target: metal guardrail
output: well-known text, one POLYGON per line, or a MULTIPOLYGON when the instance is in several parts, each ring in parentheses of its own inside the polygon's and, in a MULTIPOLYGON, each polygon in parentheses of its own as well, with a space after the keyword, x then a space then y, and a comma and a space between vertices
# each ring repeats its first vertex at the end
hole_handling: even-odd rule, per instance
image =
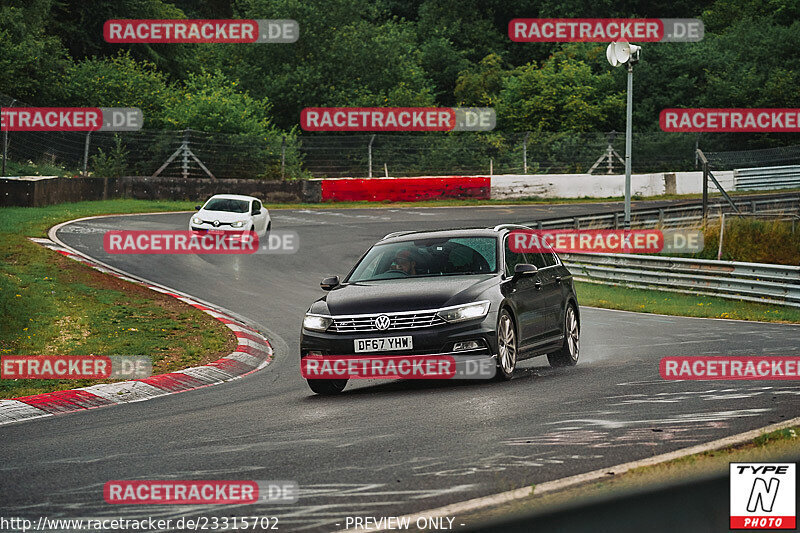
POLYGON ((621 284, 629 287, 711 295, 726 298, 778 304, 800 308, 800 267, 792 266, 707 260, 658 256, 623 254, 573 254, 560 254, 563 261, 577 279, 591 282, 609 284, 621 284))
POLYGON ((734 170, 734 184, 735 190, 769 190, 800 187, 800 165, 791 165, 789 166, 781 166, 738 169, 734 170))
MULTIPOLYGON (((631 228, 668 227, 679 227, 702 221, 702 204, 698 204, 664 208, 635 210, 631 215, 631 228)), ((609 213, 600 215, 592 215, 537 221, 531 222, 525 225, 540 229, 559 229, 563 228, 586 229, 599 229, 608 228, 619 229, 623 227, 623 213, 609 213)), ((761 199, 747 199, 733 200, 740 213, 783 213, 800 211, 800 195, 761 199)), ((719 218, 722 213, 731 213, 736 211, 726 203, 710 204, 708 218, 719 218)))

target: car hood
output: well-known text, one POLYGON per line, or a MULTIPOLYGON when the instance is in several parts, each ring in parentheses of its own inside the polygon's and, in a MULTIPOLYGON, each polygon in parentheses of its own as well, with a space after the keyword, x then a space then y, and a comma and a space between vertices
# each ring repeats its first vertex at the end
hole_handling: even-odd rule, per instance
POLYGON ((228 223, 243 220, 247 220, 249 217, 249 213, 235 213, 224 211, 218 211, 200 210, 195 215, 203 220, 212 222, 215 220, 228 223))
POLYGON ((496 275, 492 274, 463 276, 448 276, 424 278, 382 280, 349 284, 335 288, 323 299, 327 304, 328 312, 332 315, 366 314, 434 309, 473 301, 494 282, 496 275))

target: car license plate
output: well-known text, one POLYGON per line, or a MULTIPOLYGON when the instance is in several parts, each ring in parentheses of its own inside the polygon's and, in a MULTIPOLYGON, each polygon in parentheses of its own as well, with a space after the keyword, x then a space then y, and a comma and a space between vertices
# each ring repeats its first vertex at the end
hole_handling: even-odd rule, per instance
POLYGON ((355 349, 355 353, 390 351, 408 350, 413 348, 412 336, 399 336, 397 337, 386 337, 380 338, 358 339, 354 339, 355 349))

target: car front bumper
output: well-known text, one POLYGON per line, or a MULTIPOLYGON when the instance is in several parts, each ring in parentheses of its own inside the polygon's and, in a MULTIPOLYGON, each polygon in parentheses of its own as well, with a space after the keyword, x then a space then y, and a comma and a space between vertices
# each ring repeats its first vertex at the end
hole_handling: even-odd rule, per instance
POLYGON ((302 329, 300 347, 301 357, 305 357, 310 351, 324 355, 357 356, 371 357, 382 356, 434 355, 473 356, 477 355, 492 356, 497 353, 497 312, 491 312, 484 318, 459 323, 413 329, 399 329, 387 331, 373 331, 340 333, 332 332, 321 332, 302 329), (369 339, 395 337, 412 336, 412 349, 362 353, 355 353, 355 339, 369 339), (482 343, 481 349, 454 352, 454 343, 473 340, 482 343))

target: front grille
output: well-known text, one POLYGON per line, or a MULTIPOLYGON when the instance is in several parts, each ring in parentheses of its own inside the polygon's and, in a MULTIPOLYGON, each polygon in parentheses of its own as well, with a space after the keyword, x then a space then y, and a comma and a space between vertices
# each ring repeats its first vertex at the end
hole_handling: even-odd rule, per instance
POLYGON ((350 317, 333 317, 333 322, 332 329, 336 332, 340 333, 359 332, 381 332, 398 330, 423 328, 441 325, 446 323, 441 317, 437 316, 436 311, 427 311, 418 313, 383 313, 371 315, 362 315, 350 317), (375 325, 375 319, 382 315, 389 316, 390 322, 389 328, 380 331, 375 325))

